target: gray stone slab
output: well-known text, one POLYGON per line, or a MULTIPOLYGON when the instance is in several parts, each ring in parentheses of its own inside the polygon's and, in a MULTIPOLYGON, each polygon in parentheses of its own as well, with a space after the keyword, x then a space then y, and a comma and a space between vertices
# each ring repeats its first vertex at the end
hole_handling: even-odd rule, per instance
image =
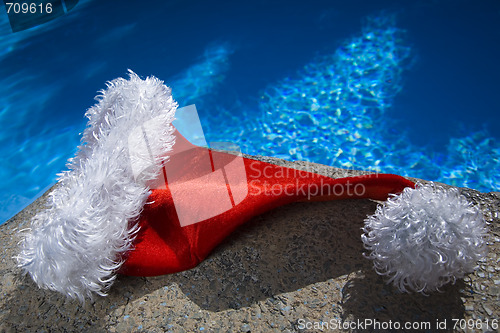
MULTIPOLYGON (((460 325, 467 324, 470 318, 483 325, 479 331, 499 331, 485 327, 500 318, 500 193, 482 193, 468 189, 460 189, 473 202, 480 204, 490 229, 489 252, 487 260, 481 264, 479 270, 454 285, 445 286, 442 292, 426 296, 415 294, 404 294, 385 284, 383 279, 373 271, 371 262, 363 258, 363 247, 360 237, 364 218, 375 211, 377 203, 370 200, 350 200, 293 204, 279 208, 257 217, 233 234, 196 268, 176 274, 148 278, 119 276, 107 297, 99 297, 82 305, 57 293, 39 289, 28 277, 22 277, 13 257, 16 253, 19 239, 17 231, 28 226, 29 219, 44 206, 45 195, 0 227, 0 332, 32 331, 45 332, 73 331, 84 332, 147 332, 270 332, 321 331, 313 325, 323 325, 324 331, 337 331, 331 327, 341 320, 352 325, 370 320, 385 323, 431 323, 434 331, 436 323, 446 322, 448 329, 453 328, 454 320, 460 325)), ((305 162, 290 162, 268 157, 256 157, 261 160, 336 177, 358 175, 366 172, 333 168, 305 162)))

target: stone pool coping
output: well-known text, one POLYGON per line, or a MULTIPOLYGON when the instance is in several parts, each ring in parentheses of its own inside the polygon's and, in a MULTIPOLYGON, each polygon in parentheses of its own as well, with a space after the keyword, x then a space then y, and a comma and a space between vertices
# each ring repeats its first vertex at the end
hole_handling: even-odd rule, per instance
MULTIPOLYGON (((363 248, 360 236, 364 218, 375 211, 377 203, 370 200, 349 200, 294 204, 276 209, 255 218, 237 231, 222 244, 202 263, 194 269, 176 274, 149 278, 119 276, 107 297, 98 297, 83 304, 53 292, 38 289, 31 279, 22 276, 12 257, 16 255, 18 240, 17 231, 28 226, 29 219, 43 207, 48 192, 10 220, 0 226, 0 331, 26 331, 133 332, 137 331, 158 332, 168 331, 179 332, 293 332, 313 323, 327 322, 331 325, 340 320, 351 323, 368 319, 383 322, 429 322, 433 324, 446 320, 448 329, 452 328, 453 319, 479 319, 485 325, 500 317, 500 193, 483 193, 462 187, 461 192, 473 202, 480 205, 490 228, 489 251, 487 261, 480 263, 479 269, 454 285, 446 286, 441 293, 435 293, 428 296, 401 293, 384 283, 382 278, 373 271, 371 262, 363 258, 363 248)), ((368 172, 341 169, 305 162, 291 162, 269 157, 253 156, 253 158, 298 169, 317 172, 334 178, 364 174, 368 172)))

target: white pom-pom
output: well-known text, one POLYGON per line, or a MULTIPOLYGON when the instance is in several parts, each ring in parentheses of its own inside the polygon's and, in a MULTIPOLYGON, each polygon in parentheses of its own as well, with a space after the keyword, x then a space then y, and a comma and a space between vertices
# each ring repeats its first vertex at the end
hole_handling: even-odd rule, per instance
POLYGON ((485 239, 487 231, 485 221, 478 207, 472 205, 455 188, 445 189, 432 183, 428 185, 417 184, 416 189, 406 188, 401 194, 393 196, 377 208, 376 213, 366 219, 362 237, 365 248, 371 251, 366 257, 373 260, 376 273, 390 277, 387 283, 392 283, 402 291, 406 292, 415 291, 425 293, 435 291, 449 282, 454 282, 468 273, 473 271, 478 261, 486 255, 485 239))

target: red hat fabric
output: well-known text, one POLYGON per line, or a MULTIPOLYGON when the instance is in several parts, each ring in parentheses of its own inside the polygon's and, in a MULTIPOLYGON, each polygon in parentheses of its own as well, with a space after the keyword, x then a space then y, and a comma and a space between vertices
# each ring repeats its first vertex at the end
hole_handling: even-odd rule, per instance
MULTIPOLYGON (((199 222, 181 227, 177 213, 177 209, 205 209, 209 203, 198 202, 199 206, 193 208, 192 191, 187 189, 175 204, 168 183, 164 189, 155 189, 150 196, 139 220, 140 229, 134 243, 134 250, 128 253, 125 261, 119 273, 130 275, 147 276, 173 273, 192 268, 205 259, 210 252, 235 229, 255 216, 277 207, 294 202, 359 198, 369 198, 379 200, 386 200, 389 194, 399 193, 406 187, 414 187, 414 183, 400 176, 385 174, 374 174, 363 176, 334 179, 309 172, 292 169, 243 157, 246 173, 246 179, 235 186, 248 187, 248 195, 240 202, 221 214, 199 222)), ((183 166, 180 179, 176 181, 195 190, 204 187, 220 187, 217 181, 210 183, 204 182, 198 169, 202 156, 208 154, 212 155, 212 160, 219 161, 221 168, 230 164, 237 156, 223 152, 213 151, 190 144, 180 133, 175 131, 176 141, 169 160, 166 164, 174 162, 183 166), (182 183, 187 179, 195 181, 182 183), (176 154, 176 150, 180 150, 181 154, 176 154)))

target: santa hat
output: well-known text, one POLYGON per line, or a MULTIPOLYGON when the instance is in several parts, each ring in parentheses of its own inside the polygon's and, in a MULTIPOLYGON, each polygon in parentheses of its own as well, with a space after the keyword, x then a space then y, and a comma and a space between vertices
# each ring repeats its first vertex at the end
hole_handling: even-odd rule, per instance
POLYGON ((218 244, 239 226, 259 214, 279 206, 298 201, 329 200, 351 198, 367 198, 386 201, 379 206, 374 214, 366 219, 362 239, 378 273, 384 275, 402 291, 430 292, 471 272, 485 253, 486 226, 479 209, 471 204, 455 189, 445 189, 434 184, 417 184, 397 175, 375 174, 335 179, 309 172, 292 169, 232 154, 193 145, 172 125, 177 107, 169 88, 156 78, 150 77, 143 80, 130 71, 130 80, 116 79, 97 97, 98 103, 86 112, 89 121, 76 156, 68 162, 68 171, 61 174, 58 185, 50 194, 47 208, 34 217, 31 228, 24 230, 18 262, 40 287, 57 291, 82 300, 93 293, 104 295, 118 273, 141 276, 168 274, 192 268, 205 259, 218 244))

